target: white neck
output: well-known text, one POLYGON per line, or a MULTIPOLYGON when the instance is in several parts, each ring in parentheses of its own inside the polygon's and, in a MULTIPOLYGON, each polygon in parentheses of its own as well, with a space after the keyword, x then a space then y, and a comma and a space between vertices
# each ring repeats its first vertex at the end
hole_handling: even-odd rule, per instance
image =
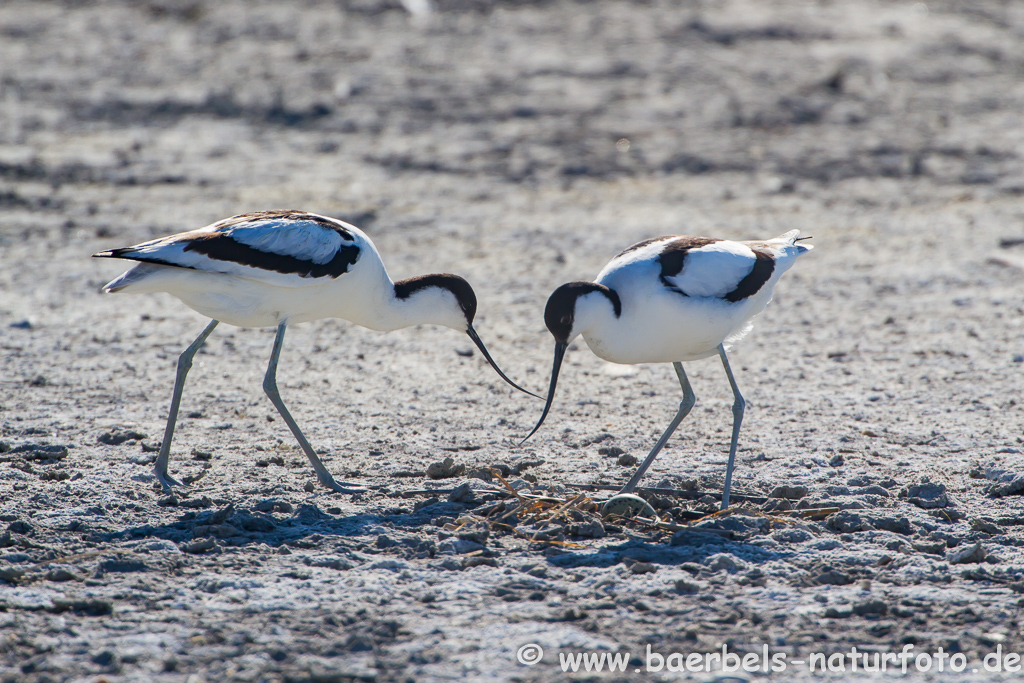
POLYGON ((372 305, 367 306, 363 316, 353 322, 378 331, 391 331, 422 324, 436 324, 462 331, 467 330, 467 321, 454 296, 446 290, 434 287, 418 290, 405 299, 399 299, 395 294, 393 283, 389 279, 387 288, 382 287, 381 295, 372 305))
POLYGON ((573 329, 573 337, 579 334, 587 334, 590 330, 601 329, 608 329, 614 326, 618 322, 612 302, 602 292, 594 291, 579 297, 576 301, 573 329))

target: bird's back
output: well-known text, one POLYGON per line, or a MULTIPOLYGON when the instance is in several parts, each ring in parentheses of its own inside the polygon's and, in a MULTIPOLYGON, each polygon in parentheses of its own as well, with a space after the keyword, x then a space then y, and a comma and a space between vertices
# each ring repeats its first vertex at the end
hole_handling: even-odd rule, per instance
POLYGON ((286 318, 298 321, 327 317, 359 318, 378 301, 366 301, 366 294, 391 293, 389 280, 373 243, 358 228, 332 218, 299 211, 270 211, 238 215, 199 229, 119 249, 102 252, 95 256, 138 261, 138 265, 103 287, 106 292, 168 292, 206 316, 241 326, 272 326, 286 318))
MULTIPOLYGON (((185 232, 127 247, 98 253, 98 257, 118 258, 184 269, 232 276, 281 287, 303 287, 314 286, 348 273, 367 251, 375 252, 371 242, 358 228, 331 218, 298 211, 266 211, 235 216, 196 230, 185 232)), ((115 280, 105 287, 106 291, 117 291, 122 284, 115 280)))
POLYGON ((628 363, 694 360, 714 354, 719 343, 737 340, 749 329, 749 321, 766 307, 781 273, 791 267, 797 256, 811 248, 795 243, 800 231, 791 231, 772 240, 742 242, 690 236, 668 236, 639 243, 619 254, 599 274, 597 282, 615 291, 622 301, 622 315, 582 334, 596 354, 613 362, 628 363))

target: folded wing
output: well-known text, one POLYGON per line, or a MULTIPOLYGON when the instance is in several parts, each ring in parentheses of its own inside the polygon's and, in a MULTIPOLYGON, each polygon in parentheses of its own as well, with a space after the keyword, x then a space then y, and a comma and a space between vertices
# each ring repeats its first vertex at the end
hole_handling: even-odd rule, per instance
POLYGON ((314 214, 292 211, 278 211, 239 215, 198 230, 187 232, 125 248, 102 252, 96 256, 126 259, 146 263, 220 273, 286 287, 302 287, 346 274, 358 260, 361 249, 355 228, 339 221, 314 214))
POLYGON ((738 302, 756 293, 771 278, 775 264, 773 255, 766 250, 754 249, 744 244, 727 240, 703 240, 703 244, 691 237, 666 246, 661 257, 662 272, 661 279, 666 286, 686 296, 720 298, 732 302, 738 302))

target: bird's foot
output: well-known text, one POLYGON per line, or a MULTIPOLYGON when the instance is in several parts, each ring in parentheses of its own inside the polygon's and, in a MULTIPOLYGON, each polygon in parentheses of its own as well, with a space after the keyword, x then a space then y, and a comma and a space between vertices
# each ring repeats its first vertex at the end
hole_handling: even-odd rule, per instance
POLYGON ((337 482, 332 478, 328 480, 320 479, 322 485, 335 492, 351 495, 355 495, 367 492, 371 489, 361 485, 347 482, 337 482))
POLYGON ((155 474, 165 493, 172 493, 172 486, 182 487, 186 485, 172 477, 165 471, 156 470, 155 474))

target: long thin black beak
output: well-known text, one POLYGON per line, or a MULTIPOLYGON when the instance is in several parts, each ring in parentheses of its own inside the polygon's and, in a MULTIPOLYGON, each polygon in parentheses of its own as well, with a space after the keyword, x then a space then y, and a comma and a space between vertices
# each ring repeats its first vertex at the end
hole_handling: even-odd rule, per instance
POLYGON ((561 364, 565 353, 568 346, 568 342, 556 342, 550 384, 545 407, 541 416, 538 422, 531 432, 527 435, 519 445, 522 446, 533 434, 537 432, 545 420, 552 405, 561 364))
POLYGON ((484 357, 501 378, 509 384, 520 391, 539 399, 544 398, 521 387, 507 377, 492 358, 478 335, 470 324, 467 329, 467 334, 473 341, 481 352, 484 357))

